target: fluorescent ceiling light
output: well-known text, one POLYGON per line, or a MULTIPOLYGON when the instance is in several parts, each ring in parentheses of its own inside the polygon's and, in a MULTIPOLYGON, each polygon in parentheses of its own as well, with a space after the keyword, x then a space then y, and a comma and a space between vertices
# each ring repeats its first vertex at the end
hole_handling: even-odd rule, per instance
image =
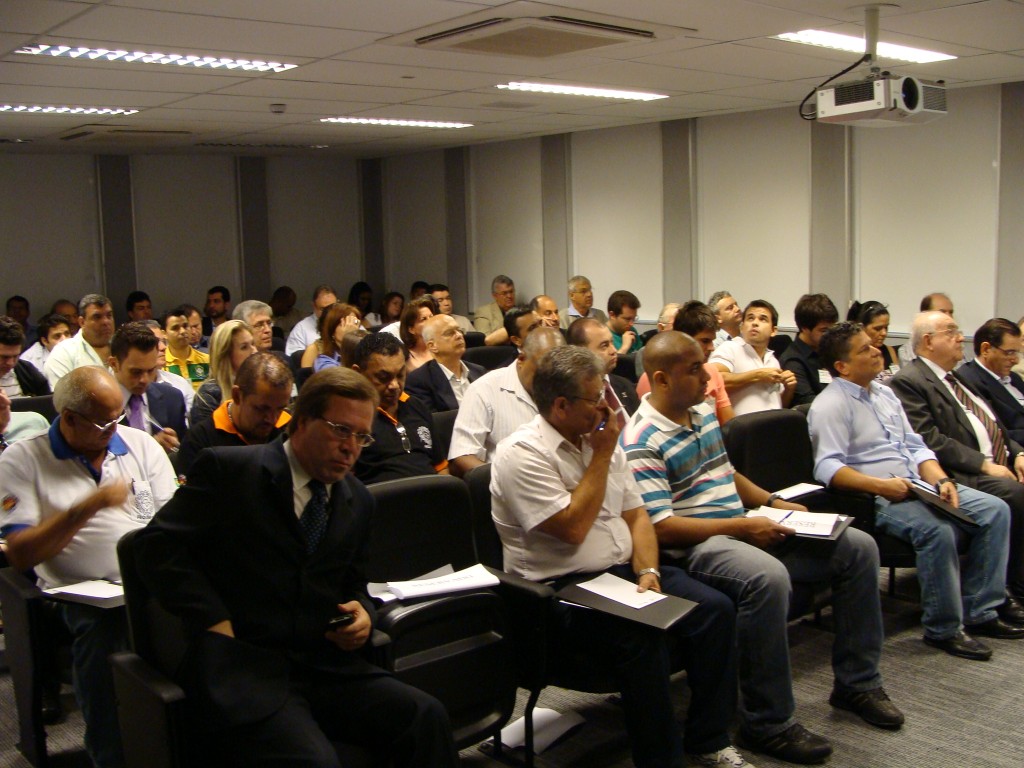
POLYGON ((140 110, 135 109, 104 107, 51 106, 33 105, 22 105, 0 104, 0 113, 52 114, 99 115, 131 115, 136 113, 140 110))
MULTIPOLYGON (((775 39, 862 54, 865 53, 865 40, 862 38, 817 30, 804 30, 796 33, 786 33, 775 36, 775 39)), ((882 42, 878 42, 876 53, 879 58, 892 59, 917 63, 927 63, 954 59, 958 57, 937 52, 882 42)))
POLYGON ((449 129, 473 127, 473 124, 467 123, 415 120, 388 119, 343 117, 322 118, 319 122, 335 123, 391 126, 408 127, 437 128, 449 129))
POLYGON ((500 89, 553 94, 646 101, 650 101, 669 97, 663 94, 618 90, 553 84, 510 82, 511 83, 495 86, 500 89))
POLYGON ((234 59, 223 57, 135 51, 120 49, 97 49, 59 45, 36 44, 20 48, 14 53, 34 55, 45 55, 86 60, 147 64, 174 65, 183 67, 264 72, 284 72, 299 65, 260 60, 234 59))

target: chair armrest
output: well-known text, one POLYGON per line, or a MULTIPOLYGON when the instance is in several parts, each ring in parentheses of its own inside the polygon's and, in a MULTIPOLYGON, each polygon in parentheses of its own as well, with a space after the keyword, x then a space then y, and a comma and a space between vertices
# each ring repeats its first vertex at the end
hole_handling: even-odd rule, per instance
POLYGON ((494 589, 505 596, 512 592, 524 597, 530 597, 541 600, 548 600, 554 598, 554 590, 549 586, 526 579, 489 566, 484 566, 486 570, 499 579, 499 585, 494 589))
POLYGON ((185 694, 180 687, 136 654, 129 652, 119 652, 110 656, 125 762, 127 768, 183 768, 191 763, 186 749, 191 741, 188 732, 185 694))

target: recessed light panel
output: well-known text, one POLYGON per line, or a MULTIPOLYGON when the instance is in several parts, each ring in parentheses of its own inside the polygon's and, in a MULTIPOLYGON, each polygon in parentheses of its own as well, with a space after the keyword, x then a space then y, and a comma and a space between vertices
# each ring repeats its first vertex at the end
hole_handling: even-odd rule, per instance
POLYGON ((333 123, 409 127, 416 127, 442 129, 451 129, 473 127, 474 124, 453 122, 410 120, 344 117, 321 118, 320 122, 333 123))
POLYGON ((663 94, 619 90, 554 84, 538 83, 510 82, 510 83, 495 86, 500 89, 560 95, 582 96, 614 99, 648 101, 669 98, 663 94))
POLYGON ((167 65, 229 71, 282 72, 298 67, 299 65, 271 61, 227 58, 215 56, 204 56, 154 52, 132 51, 121 49, 97 49, 75 46, 36 44, 19 49, 14 53, 33 55, 51 56, 104 62, 167 65))
POLYGON ((135 109, 103 107, 57 106, 0 104, 0 113, 50 114, 99 115, 129 115, 136 114, 139 110, 135 109))
MULTIPOLYGON (((865 42, 862 38, 817 30, 804 30, 799 32, 776 35, 775 39, 862 54, 865 52, 865 42)), ((891 59, 916 63, 928 63, 955 59, 958 57, 937 52, 882 42, 878 42, 876 50, 878 58, 891 59)))

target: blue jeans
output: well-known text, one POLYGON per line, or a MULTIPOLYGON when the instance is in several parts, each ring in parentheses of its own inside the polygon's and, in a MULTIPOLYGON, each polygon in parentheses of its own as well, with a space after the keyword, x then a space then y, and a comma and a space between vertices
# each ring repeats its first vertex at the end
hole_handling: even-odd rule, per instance
POLYGON ((911 544, 915 548, 919 582, 921 587, 923 613, 922 622, 926 636, 938 640, 948 639, 956 634, 964 624, 978 624, 997 617, 997 608, 1004 602, 1010 519, 1009 505, 994 496, 957 484, 960 509, 980 524, 977 528, 964 525, 932 511, 923 503, 915 500, 892 503, 878 496, 875 503, 877 528, 911 544), (967 540, 967 562, 962 574, 957 550, 958 535, 967 540))
POLYGON ((119 768, 124 765, 118 717, 111 669, 108 657, 115 652, 127 650, 128 642, 125 610, 121 608, 104 609, 80 604, 67 603, 61 606, 61 614, 73 637, 72 650, 74 691, 86 725, 85 746, 92 761, 97 768, 119 768))
POLYGON ((736 605, 739 651, 740 709, 744 731, 756 738, 766 738, 786 730, 795 723, 787 628, 791 582, 829 582, 833 590, 833 611, 836 628, 832 659, 836 686, 851 691, 868 691, 882 686, 878 666, 883 636, 878 586, 879 552, 871 536, 850 527, 835 544, 793 538, 772 553, 728 536, 714 536, 686 550, 682 557, 673 561, 697 579, 730 596, 736 605))

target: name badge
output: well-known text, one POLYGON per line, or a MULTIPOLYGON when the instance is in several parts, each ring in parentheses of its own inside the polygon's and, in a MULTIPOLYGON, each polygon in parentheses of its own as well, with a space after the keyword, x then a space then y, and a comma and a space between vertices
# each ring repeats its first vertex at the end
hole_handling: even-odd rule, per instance
POLYGON ((819 369, 818 373, 819 383, 824 384, 828 384, 832 382, 832 377, 830 373, 827 369, 819 369))
POLYGON ((895 374, 899 372, 900 368, 901 367, 897 364, 892 364, 889 368, 890 373, 895 374))
POLYGON ((154 504, 154 499, 149 481, 141 480, 133 480, 131 486, 132 491, 134 498, 134 517, 136 521, 143 522, 147 522, 151 520, 155 513, 154 504))

